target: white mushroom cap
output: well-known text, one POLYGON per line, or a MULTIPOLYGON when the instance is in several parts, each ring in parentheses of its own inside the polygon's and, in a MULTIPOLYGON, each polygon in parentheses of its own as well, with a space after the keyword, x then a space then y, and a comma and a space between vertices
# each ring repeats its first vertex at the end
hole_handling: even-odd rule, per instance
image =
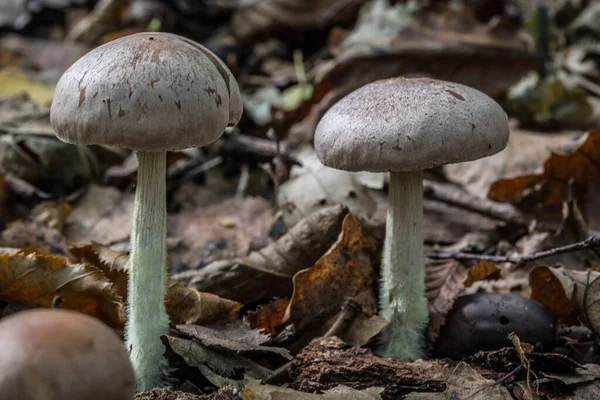
POLYGON ((57 85, 51 109, 51 122, 59 138, 67 143, 86 144, 101 144, 140 150, 173 150, 205 145, 218 139, 228 125, 235 125, 241 117, 243 109, 241 95, 236 81, 223 62, 206 48, 188 39, 176 35, 164 33, 139 33, 115 40, 94 49, 75 62, 63 75, 57 85))
POLYGON ((406 79, 394 78, 368 84, 347 95, 328 110, 317 126, 315 136, 315 148, 320 159, 326 166, 349 171, 407 171, 420 170, 446 164, 468 161, 492 155, 504 149, 508 142, 509 130, 506 113, 495 101, 478 90, 459 84, 425 78, 406 79))

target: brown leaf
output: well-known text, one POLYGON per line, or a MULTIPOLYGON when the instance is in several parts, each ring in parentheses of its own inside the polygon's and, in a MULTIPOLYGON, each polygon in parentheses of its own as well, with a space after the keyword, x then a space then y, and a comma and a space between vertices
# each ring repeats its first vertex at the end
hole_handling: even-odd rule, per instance
POLYGON ((283 298, 274 300, 264 305, 259 306, 256 310, 248 312, 245 317, 246 320, 253 329, 261 329, 264 333, 272 336, 276 334, 277 332, 276 328, 281 325, 290 299, 283 298))
POLYGON ((61 232, 55 229, 35 224, 30 222, 17 221, 10 224, 0 235, 0 245, 6 247, 23 248, 36 248, 47 254, 65 256, 68 254, 67 245, 66 241, 61 232))
POLYGON ((268 235, 268 231, 273 221, 273 215, 268 203, 265 199, 257 197, 248 197, 243 199, 235 198, 228 199, 220 203, 197 209, 191 212, 182 212, 168 217, 168 234, 180 239, 181 245, 169 252, 169 256, 174 265, 182 264, 191 269, 196 269, 213 261, 247 256, 252 248, 253 242, 263 242, 268 235))
MULTIPOLYGON (((236 313, 242 305, 230 300, 224 299, 212 294, 199 292, 195 289, 186 287, 169 279, 165 301, 168 315, 174 324, 203 324, 212 323, 222 318, 228 317, 236 313)), ((128 274, 128 255, 114 251, 107 247, 97 243, 89 245, 71 246, 70 253, 73 259, 80 262, 84 261, 93 265, 104 273, 113 284, 115 289, 122 297, 126 299, 128 274)))
POLYGON ((580 271, 568 270, 564 268, 552 268, 545 266, 538 266, 530 271, 529 278, 531 289, 531 298, 539 302, 544 305, 554 313, 556 317, 570 321, 577 321, 578 316, 585 315, 589 307, 586 303, 586 297, 591 296, 598 296, 598 293, 589 294, 587 288, 590 283, 600 276, 600 272, 594 271, 580 271))
POLYGON ((205 346, 227 349, 233 352, 255 352, 272 353, 277 354, 285 358, 292 359, 289 351, 282 348, 272 347, 263 344, 269 341, 269 336, 262 333, 258 330, 250 328, 247 324, 240 320, 229 320, 208 326, 190 325, 178 325, 177 329, 184 334, 198 340, 205 346))
POLYGON ((427 263, 425 280, 426 294, 429 304, 429 322, 426 330, 427 342, 432 346, 439 335, 441 327, 445 324, 448 313, 452 307, 456 298, 464 287, 464 283, 468 276, 468 269, 463 266, 460 262, 454 260, 450 261, 439 261, 427 263))
POLYGON ((89 243, 93 241, 109 244, 128 241, 131 225, 131 217, 133 212, 134 192, 121 192, 113 187, 95 185, 91 184, 84 196, 73 205, 71 214, 67 222, 65 236, 70 243, 89 243))
POLYGON ((342 231, 338 240, 327 253, 318 260, 313 267, 297 272, 293 279, 294 289, 286 314, 286 319, 293 323, 297 329, 301 330, 312 323, 338 310, 344 301, 360 293, 363 289, 372 287, 375 273, 372 261, 376 248, 374 244, 362 234, 362 225, 349 213, 344 219, 342 231))
POLYGON ((174 278, 198 289, 245 303, 267 297, 289 295, 293 290, 292 278, 296 272, 314 264, 331 246, 336 240, 340 231, 343 219, 347 212, 342 206, 335 206, 314 213, 300 222, 276 241, 258 251, 254 251, 242 259, 227 260, 214 262, 199 270, 182 273, 174 278))
POLYGON ((327 167, 320 162, 312 146, 307 146, 298 151, 295 158, 302 164, 302 168, 295 166, 292 171, 292 178, 280 185, 278 191, 278 201, 283 213, 282 216, 285 227, 292 228, 297 222, 318 210, 338 204, 347 207, 354 216, 365 218, 371 217, 375 210, 376 204, 366 188, 358 181, 357 174, 327 167))
POLYGON ((507 147, 502 151, 492 156, 469 162, 447 165, 443 167, 446 175, 451 181, 460 184, 473 194, 483 198, 487 197, 492 185, 500 179, 507 179, 539 173, 544 162, 550 157, 552 149, 571 143, 581 134, 577 131, 559 132, 550 134, 519 129, 511 126, 509 141, 507 147))
POLYGON ((480 260, 476 265, 468 269, 468 275, 466 280, 464 283, 464 287, 469 287, 475 282, 492 278, 495 279, 499 278, 500 274, 500 270, 495 265, 488 261, 484 260, 480 260))
POLYGON ((174 281, 170 280, 167 288, 166 303, 167 311, 172 322, 176 324, 207 324, 212 323, 220 319, 234 315, 241 308, 241 304, 231 300, 225 299, 210 293, 200 292, 193 288, 189 288, 174 281))
POLYGON ((600 181, 600 130, 591 130, 580 138, 570 149, 564 149, 561 153, 553 152, 543 166, 543 173, 520 176, 510 179, 503 179, 493 184, 488 194, 489 198, 496 201, 517 202, 525 195, 527 190, 536 190, 540 193, 536 203, 537 208, 559 206, 568 199, 569 189, 569 182, 571 182, 575 196, 581 204, 585 204, 584 191, 600 181))
POLYGON ((58 204, 52 200, 40 203, 32 209, 27 218, 23 221, 17 221, 10 224, 2 233, 0 239, 1 246, 20 248, 37 248, 47 254, 64 256, 67 255, 67 244, 65 239, 62 234, 62 230, 64 226, 65 219, 69 216, 71 209, 70 205, 66 203, 58 204))
POLYGON ((122 298, 113 290, 112 285, 99 269, 87 264, 71 264, 65 258, 34 253, 28 254, 22 252, 11 256, 6 254, 0 255, 0 297, 4 300, 11 300, 42 307, 50 307, 53 299, 57 295, 62 297, 61 308, 76 310, 99 318, 108 324, 115 327, 123 327, 122 309, 123 307, 122 298))

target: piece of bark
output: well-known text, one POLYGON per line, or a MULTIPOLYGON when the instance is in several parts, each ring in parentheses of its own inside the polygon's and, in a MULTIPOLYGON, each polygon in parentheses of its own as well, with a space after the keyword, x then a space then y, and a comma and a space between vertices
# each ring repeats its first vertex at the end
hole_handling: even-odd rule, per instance
POLYGON ((306 392, 324 391, 341 384, 357 389, 362 389, 375 386, 384 387, 381 399, 393 399, 413 391, 427 391, 440 392, 446 389, 446 380, 452 373, 452 367, 436 360, 427 361, 403 362, 396 360, 374 356, 369 349, 352 347, 336 337, 315 339, 297 355, 290 369, 291 387, 306 392))

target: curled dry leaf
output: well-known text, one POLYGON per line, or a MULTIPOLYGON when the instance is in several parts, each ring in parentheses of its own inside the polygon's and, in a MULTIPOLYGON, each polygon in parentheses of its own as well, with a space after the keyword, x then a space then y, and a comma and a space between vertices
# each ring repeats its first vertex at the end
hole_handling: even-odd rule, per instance
POLYGON ((244 303, 268 297, 289 295, 293 289, 292 278, 297 271, 312 266, 320 256, 326 252, 336 240, 341 229, 343 218, 347 214, 347 210, 340 206, 334 206, 314 213, 301 221, 283 236, 259 251, 252 252, 246 257, 239 259, 220 261, 214 262, 199 270, 182 274, 174 278, 198 289, 244 303))
MULTIPOLYGON (((228 317, 234 314, 241 308, 241 304, 209 293, 199 292, 195 289, 186 287, 170 279, 165 300, 168 315, 174 324, 205 324, 212 323, 222 318, 228 317)), ((97 243, 90 244, 92 245, 72 246, 70 250, 71 259, 81 262, 86 262, 101 270, 113 284, 116 292, 126 300, 127 289, 128 256, 97 243)))
POLYGON ((35 253, 22 252, 12 255, 4 254, 0 255, 0 299, 16 301, 39 307, 50 307, 55 296, 62 296, 61 308, 76 310, 97 317, 113 327, 123 328, 124 323, 122 312, 123 304, 122 299, 114 290, 111 283, 100 270, 93 266, 82 263, 70 263, 65 258, 35 253))
POLYGON ((242 370, 245 378, 266 379, 272 371, 246 358, 226 350, 211 348, 196 341, 170 336, 163 336, 163 342, 176 354, 182 357, 189 366, 197 368, 216 386, 221 386, 222 378, 231 380, 242 370))
POLYGON ((375 275, 374 264, 376 245, 363 235, 361 223, 349 213, 344 219, 342 229, 338 240, 327 253, 320 258, 312 268, 299 271, 293 278, 294 290, 284 320, 294 323, 296 330, 302 330, 309 325, 338 311, 345 300, 355 296, 366 289, 372 290, 375 275))
POLYGON ((259 330, 250 328, 247 324, 240 320, 229 320, 220 322, 209 326, 189 325, 178 325, 177 329, 184 334, 194 339, 198 340, 205 346, 217 348, 223 348, 235 352, 254 352, 273 353, 289 359, 292 358, 288 350, 280 348, 263 345, 270 340, 269 335, 264 334, 259 330))
POLYGON ((166 304, 167 312, 172 322, 178 324, 207 324, 212 323, 220 319, 234 315, 242 306, 240 303, 220 297, 210 293, 200 292, 193 288, 189 288, 177 282, 170 280, 167 287, 166 304))
POLYGON ((460 262, 453 260, 449 261, 446 260, 442 261, 436 261, 427 263, 426 268, 425 287, 429 306, 429 321, 426 331, 428 345, 432 347, 439 335, 441 327, 445 324, 446 317, 458 295, 464 287, 464 283, 468 276, 468 269, 463 266, 460 262))

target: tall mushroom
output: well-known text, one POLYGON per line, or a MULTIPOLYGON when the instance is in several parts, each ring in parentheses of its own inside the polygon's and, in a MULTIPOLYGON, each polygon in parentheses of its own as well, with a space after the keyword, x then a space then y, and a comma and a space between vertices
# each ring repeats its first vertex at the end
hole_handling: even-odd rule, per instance
POLYGON ((422 189, 422 170, 436 166, 477 159, 500 152, 507 145, 509 130, 506 114, 498 104, 486 95, 472 88, 454 83, 424 78, 413 79, 395 78, 375 82, 364 86, 346 96, 329 109, 317 126, 315 137, 316 152, 322 162, 331 167, 349 171, 391 172, 388 197, 389 202, 381 270, 380 313, 390 323, 383 333, 380 354, 403 360, 413 360, 423 356, 425 348, 423 331, 428 319, 427 302, 424 295, 424 268, 422 189))
POLYGON ((58 82, 51 108, 51 122, 60 140, 76 144, 100 144, 135 149, 139 163, 131 237, 130 272, 128 292, 128 318, 126 330, 126 338, 140 391, 161 384, 166 364, 163 356, 164 350, 159 336, 168 332, 168 320, 164 303, 167 282, 166 257, 166 151, 205 145, 219 139, 227 126, 236 125, 242 115, 242 103, 238 85, 227 67, 212 53, 197 43, 176 35, 163 33, 140 33, 118 39, 96 48, 82 57, 67 70, 58 82))

